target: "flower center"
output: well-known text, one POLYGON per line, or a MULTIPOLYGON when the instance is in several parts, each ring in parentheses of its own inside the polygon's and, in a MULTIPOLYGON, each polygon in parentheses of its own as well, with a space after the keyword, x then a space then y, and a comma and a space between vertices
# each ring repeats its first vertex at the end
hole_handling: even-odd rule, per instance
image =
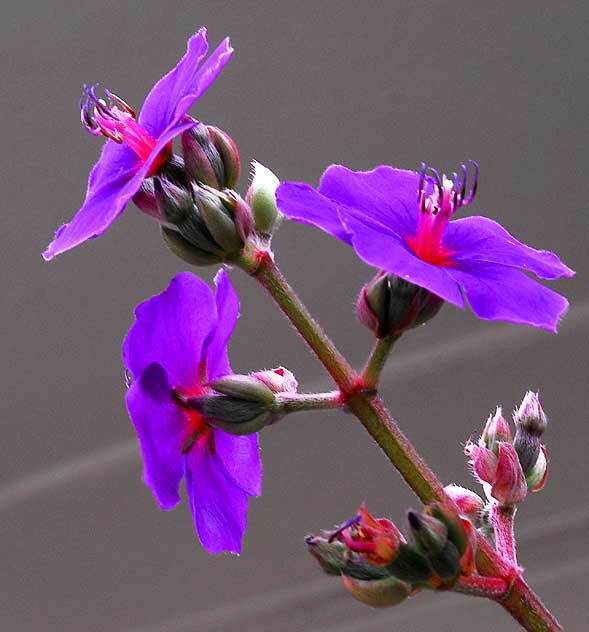
POLYGON ((443 245, 443 237, 445 229, 451 217, 459 208, 472 202, 476 193, 478 174, 478 165, 473 161, 468 161, 474 166, 474 173, 471 186, 467 193, 468 172, 467 165, 462 162, 460 174, 453 172, 451 180, 443 173, 441 177, 437 171, 423 163, 418 192, 418 203, 419 215, 417 231, 416 235, 406 238, 407 243, 416 256, 427 262, 437 266, 452 266, 451 256, 455 253, 443 245))
MULTIPOLYGON (((158 142, 136 120, 136 115, 133 109, 119 97, 107 90, 103 90, 106 98, 99 98, 96 94, 97 83, 90 87, 84 84, 84 91, 80 102, 81 118, 82 125, 90 133, 96 136, 104 136, 118 143, 124 143, 132 149, 143 164, 151 155, 158 142)), ((152 166, 148 175, 154 175, 169 158, 171 154, 171 143, 161 151, 152 166)))
POLYGON ((195 445, 206 447, 212 455, 215 449, 213 429, 199 412, 190 407, 185 403, 187 399, 206 394, 207 390, 199 384, 191 388, 187 388, 180 386, 173 389, 172 395, 177 404, 181 406, 185 421, 185 426, 180 447, 182 454, 186 454, 192 450, 195 445))

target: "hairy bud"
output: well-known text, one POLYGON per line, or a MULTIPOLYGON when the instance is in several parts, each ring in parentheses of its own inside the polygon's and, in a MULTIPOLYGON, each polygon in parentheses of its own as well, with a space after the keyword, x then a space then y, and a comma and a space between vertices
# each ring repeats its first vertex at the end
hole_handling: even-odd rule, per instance
POLYGON ((282 218, 282 214, 278 211, 275 194, 280 182, 273 172, 256 161, 252 161, 252 181, 246 195, 246 201, 250 205, 254 219, 255 227, 256 231, 261 235, 269 237, 278 226, 282 218))

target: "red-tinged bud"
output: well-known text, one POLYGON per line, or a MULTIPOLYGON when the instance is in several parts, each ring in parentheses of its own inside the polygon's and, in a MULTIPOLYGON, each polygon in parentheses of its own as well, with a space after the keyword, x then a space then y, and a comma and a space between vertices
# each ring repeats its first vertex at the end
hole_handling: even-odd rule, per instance
POLYGON ((443 300, 425 289, 410 283, 396 276, 380 271, 363 287, 358 299, 356 309, 356 314, 359 321, 374 332, 376 337, 381 338, 392 336, 398 337, 405 331, 416 327, 428 321, 436 315, 443 304, 443 300))
POLYGON ((482 483, 492 484, 495 479, 498 461, 498 457, 490 450, 480 443, 476 444, 469 440, 465 447, 465 455, 469 458, 474 476, 482 483))
POLYGON ((140 211, 160 222, 163 220, 158 204, 154 189, 154 182, 152 178, 144 180, 139 191, 132 198, 134 203, 140 211))
POLYGON ((251 373, 250 376, 263 383, 274 393, 296 393, 297 391, 298 383, 293 373, 284 367, 278 367, 278 368, 251 373))
POLYGON ((482 498, 474 492, 466 488, 452 484, 445 487, 445 491, 457 506, 462 515, 476 522, 479 519, 480 513, 484 508, 485 504, 482 498))
POLYGON ((388 607, 396 605, 400 603, 410 596, 412 592, 411 585, 395 577, 390 577, 377 580, 362 580, 342 575, 342 579, 345 587, 355 599, 367 605, 374 607, 388 607))
POLYGON ((542 445, 535 465, 533 467, 530 472, 526 477, 526 481, 528 486, 528 490, 534 492, 540 491, 544 486, 547 478, 548 470, 548 459, 545 446, 542 445))
POLYGON ((491 496, 502 504, 515 504, 523 501, 527 494, 527 483, 517 453, 512 445, 508 443, 500 442, 499 441, 496 474, 494 479, 491 483, 491 496))
POLYGON ((233 188, 238 181, 240 169, 240 161, 238 152, 234 143, 226 133, 217 128, 200 123, 182 134, 182 147, 186 170, 190 178, 201 185, 206 185, 216 189, 233 188))
POLYGON ((483 432, 482 438, 486 447, 496 453, 497 453, 497 443, 501 441, 504 442, 511 442, 512 437, 508 422, 503 418, 501 407, 498 406, 495 413, 489 417, 483 432))

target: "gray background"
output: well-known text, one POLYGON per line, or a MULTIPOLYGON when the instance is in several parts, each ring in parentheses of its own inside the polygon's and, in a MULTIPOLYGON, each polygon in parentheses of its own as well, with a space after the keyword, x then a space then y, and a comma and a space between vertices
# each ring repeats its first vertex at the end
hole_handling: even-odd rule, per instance
MULTIPOLYGON (((589 307, 587 242, 587 4, 579 2, 390 1, 386 2, 70 1, 21 0, 4 9, 2 19, 3 146, 2 225, 2 376, 0 464, 0 614, 3 630, 73 632, 217 632, 226 630, 332 632, 407 630, 513 630, 517 626, 495 605, 454 595, 423 594, 395 609, 376 612, 351 600, 336 579, 324 578, 304 551, 302 536, 350 517, 363 499, 374 512, 401 521, 405 507, 418 505, 357 422, 338 413, 295 416, 263 433, 264 495, 250 504, 249 527, 242 556, 208 557, 197 543, 187 506, 161 513, 140 480, 141 464, 124 406, 120 346, 136 303, 161 290, 181 265, 161 246, 156 226, 130 207, 106 235, 46 264, 39 255, 58 226, 73 215, 83 198, 88 170, 98 156, 100 143, 79 128, 77 102, 82 82, 100 81, 137 108, 150 87, 184 52, 186 38, 202 24, 209 26, 211 44, 230 34, 237 54, 194 113, 232 133, 246 167, 240 186, 245 191, 248 161, 255 157, 285 179, 315 182, 329 162, 366 170, 382 162, 415 169, 423 159, 447 171, 468 157, 481 163, 480 193, 470 212, 491 215, 528 244, 557 251, 579 275, 552 285, 570 297, 572 308, 558 336, 521 327, 477 321, 472 314, 447 306, 433 323, 401 340, 385 378, 384 397, 412 440, 444 480, 470 484, 460 446, 500 401, 508 412, 529 388, 538 389, 552 421, 547 436, 552 467, 546 491, 530 497, 519 513, 520 555, 531 581, 570 630, 583 630, 589 613, 585 584, 589 579, 588 535, 587 370, 589 307)), ((314 229, 285 223, 275 242, 279 264, 353 363, 361 364, 372 339, 353 318, 355 295, 372 272, 345 246, 314 229)), ((324 373, 256 285, 237 271, 231 275, 242 297, 242 318, 231 344, 234 370, 244 371, 284 364, 297 373, 302 389, 330 387, 324 373)))

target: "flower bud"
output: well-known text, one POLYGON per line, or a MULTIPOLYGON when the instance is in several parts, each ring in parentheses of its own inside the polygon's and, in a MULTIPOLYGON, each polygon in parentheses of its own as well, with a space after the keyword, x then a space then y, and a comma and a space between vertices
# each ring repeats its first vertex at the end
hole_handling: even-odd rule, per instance
POLYGON ((266 425, 275 420, 272 412, 264 403, 223 395, 204 395, 185 400, 185 404, 202 415, 210 425, 217 427, 230 434, 239 435, 252 434, 260 430, 266 425))
POLYGON ((448 526, 442 521, 429 515, 410 511, 407 516, 412 539, 417 549, 426 557, 434 571, 444 583, 455 580, 460 571, 460 554, 456 546, 449 538, 448 526))
POLYGON ((192 265, 213 265, 222 262, 223 258, 200 249, 190 243, 176 230, 162 226, 162 236, 164 242, 171 252, 181 259, 192 265))
POLYGON ((275 194, 280 182, 274 173, 256 161, 252 161, 252 180, 249 188, 246 194, 246 201, 250 206, 253 214, 256 231, 262 235, 270 237, 282 219, 282 214, 278 211, 275 194))
POLYGON ((511 442, 511 433, 508 422, 503 418, 501 407, 498 406, 495 413, 489 417, 482 434, 482 438, 487 448, 497 454, 497 442, 501 441, 506 442, 511 442))
POLYGON ((357 302, 356 314, 361 323, 371 329, 378 338, 401 335, 405 331, 423 324, 435 316, 443 304, 443 300, 425 289, 410 283, 396 276, 381 271, 363 287, 357 302))
POLYGON ((528 390, 520 406, 514 413, 514 420, 516 427, 516 432, 513 444, 518 456, 523 470, 526 477, 530 474, 538 459, 541 449, 541 445, 540 438, 547 426, 547 418, 541 406, 537 395, 528 390))
POLYGON ((503 504, 512 504, 521 502, 525 499, 527 492, 527 485, 523 471, 517 454, 513 446, 510 443, 498 442, 498 457, 496 473, 494 479, 491 484, 491 496, 503 504))
POLYGON ((161 215, 158 203, 155 195, 153 178, 146 178, 143 182, 138 192, 133 196, 132 200, 139 210, 151 217, 159 221, 163 219, 161 215))
POLYGON ((248 401, 257 402, 266 406, 271 406, 275 401, 274 393, 270 388, 252 375, 243 375, 233 374, 222 377, 208 384, 210 387, 221 394, 248 401))
POLYGON ((476 493, 466 488, 452 484, 444 488, 446 493, 453 501, 457 506, 461 513, 463 515, 477 523, 481 511, 486 507, 483 499, 476 493))
POLYGON ((324 572, 329 575, 340 575, 346 565, 347 561, 345 554, 347 549, 344 543, 337 540, 331 541, 320 536, 309 535, 304 539, 308 550, 316 559, 324 572))
POLYGON ((544 486, 547 478, 548 470, 548 460, 545 447, 542 445, 536 462, 530 471, 526 476, 526 481, 528 486, 528 490, 533 492, 540 491, 544 486))
POLYGON ((214 240, 218 245, 224 254, 233 254, 238 252, 243 246, 243 242, 239 235, 233 218, 230 212, 226 207, 221 198, 212 190, 194 185, 194 197, 196 206, 200 215, 214 240))
POLYGON ((209 186, 216 189, 231 188, 235 186, 239 177, 240 167, 239 155, 235 144, 227 134, 217 128, 200 123, 194 127, 182 133, 182 148, 185 164, 185 168, 190 178, 200 184, 209 186))
POLYGON ((394 577, 390 577, 377 580, 361 580, 345 576, 342 577, 344 585, 354 598, 363 603, 373 607, 387 607, 397 605, 406 599, 411 593, 411 586, 407 583, 394 577))
POLYGON ((293 373, 284 367, 280 367, 273 369, 251 373, 250 376, 264 384, 274 393, 296 393, 297 391, 298 383, 293 373))

